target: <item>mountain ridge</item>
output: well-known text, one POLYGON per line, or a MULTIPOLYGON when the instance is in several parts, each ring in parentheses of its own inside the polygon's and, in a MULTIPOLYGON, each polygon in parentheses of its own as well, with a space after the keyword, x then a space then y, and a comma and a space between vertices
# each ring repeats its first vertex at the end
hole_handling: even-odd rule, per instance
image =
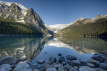
POLYGON ((83 38, 97 37, 101 36, 99 35, 106 37, 107 37, 105 34, 105 36, 101 34, 107 33, 107 15, 100 15, 94 18, 88 18, 80 19, 76 21, 72 24, 65 28, 61 30, 57 33, 57 36, 64 38, 75 39, 73 38, 78 39, 82 37, 83 38))
MULTIPOLYGON (((20 25, 18 25, 20 23, 21 25, 24 25, 27 26, 26 29, 27 29, 27 27, 29 27, 29 29, 28 30, 31 29, 32 30, 32 32, 27 33, 27 30, 26 30, 26 32, 22 31, 24 27, 22 29, 19 30, 22 31, 23 33, 27 33, 27 34, 35 34, 37 32, 42 34, 47 34, 48 33, 48 29, 45 27, 44 23, 38 14, 38 13, 36 13, 32 8, 26 8, 26 7, 18 3, 15 2, 3 2, 3 1, 0 1, 0 21, 2 25, 4 25, 3 23, 7 23, 8 22, 8 23, 11 23, 12 22, 12 23, 15 23, 13 25, 17 24, 18 26, 20 25)), ((14 27, 14 30, 16 30, 15 35, 17 33, 18 30, 16 30, 17 29, 17 26, 16 26, 16 29, 15 29, 15 27, 14 27)), ((12 25, 12 24, 9 24, 7 27, 10 25, 12 25)), ((4 29, 6 30, 5 26, 4 26, 4 29)), ((0 29, 0 30, 3 30, 3 29, 0 29)), ((19 26, 22 27, 22 26, 19 26)), ((2 33, 2 31, 1 32, 2 33)), ((12 28, 12 27, 11 27, 12 28)), ((13 33, 14 33, 14 32, 13 33)))

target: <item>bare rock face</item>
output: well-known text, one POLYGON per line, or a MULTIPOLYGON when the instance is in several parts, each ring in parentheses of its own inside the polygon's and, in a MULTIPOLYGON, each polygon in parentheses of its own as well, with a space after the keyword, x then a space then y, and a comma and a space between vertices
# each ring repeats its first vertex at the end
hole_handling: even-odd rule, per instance
POLYGON ((0 27, 0 30, 3 30, 1 31, 0 32, 1 34, 5 34, 8 29, 8 32, 12 32, 12 34, 21 33, 21 34, 25 33, 30 34, 36 34, 34 33, 38 34, 37 33, 45 34, 49 31, 48 30, 45 26, 44 23, 38 14, 31 8, 27 8, 20 4, 11 2, 6 2, 0 1, 0 26, 2 26, 3 28, 0 27))

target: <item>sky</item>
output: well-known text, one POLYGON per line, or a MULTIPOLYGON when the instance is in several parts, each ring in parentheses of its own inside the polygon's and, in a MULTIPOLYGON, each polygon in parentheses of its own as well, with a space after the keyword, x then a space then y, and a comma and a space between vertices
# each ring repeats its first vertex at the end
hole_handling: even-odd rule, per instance
POLYGON ((68 24, 73 22, 80 18, 92 18, 98 15, 103 15, 107 14, 107 0, 0 0, 1 1, 5 1, 16 2, 20 3, 29 8, 33 8, 41 17, 45 24, 68 24))

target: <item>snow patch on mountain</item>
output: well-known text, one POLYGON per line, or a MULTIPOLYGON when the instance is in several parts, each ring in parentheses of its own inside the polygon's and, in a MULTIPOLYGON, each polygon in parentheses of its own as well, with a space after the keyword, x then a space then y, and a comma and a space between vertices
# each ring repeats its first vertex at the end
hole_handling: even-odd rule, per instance
POLYGON ((60 30, 70 25, 71 24, 55 24, 53 25, 49 25, 48 27, 53 29, 60 30))
POLYGON ((18 5, 16 6, 20 7, 22 13, 24 16, 28 13, 26 11, 29 9, 24 6, 18 3, 12 2, 8 2, 0 1, 0 8, 4 8, 3 4, 4 5, 5 5, 9 7, 13 4, 18 5))
POLYGON ((51 25, 46 25, 48 28, 56 33, 58 33, 56 32, 67 27, 72 24, 53 24, 51 25))
POLYGON ((0 1, 0 5, 3 4, 9 6, 14 3, 20 7, 21 9, 26 10, 28 9, 24 6, 18 3, 12 2, 8 2, 0 1))

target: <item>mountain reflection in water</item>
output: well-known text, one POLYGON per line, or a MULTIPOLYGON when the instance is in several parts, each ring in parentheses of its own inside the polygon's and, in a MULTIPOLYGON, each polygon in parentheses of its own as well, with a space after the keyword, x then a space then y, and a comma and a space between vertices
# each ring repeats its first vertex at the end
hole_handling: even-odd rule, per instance
POLYGON ((13 56, 17 58, 23 59, 24 58, 30 59, 35 56, 39 54, 42 49, 42 48, 46 41, 46 38, 36 37, 0 37, 0 57, 7 56, 13 56))
POLYGON ((13 56, 19 58, 33 59, 33 61, 34 61, 41 58, 47 60, 48 60, 49 57, 55 57, 60 53, 66 56, 67 55, 71 55, 76 57, 80 59, 86 59, 86 60, 90 58, 93 54, 93 53, 100 52, 106 50, 107 50, 107 42, 103 40, 97 38, 93 39, 87 39, 75 40, 71 40, 63 41, 63 42, 55 38, 54 38, 50 40, 48 39, 50 38, 44 37, 12 37, 14 38, 10 37, 1 37, 0 40, 0 58, 6 56, 13 56), (66 42, 68 44, 65 44, 66 42), (64 41, 65 43, 63 43, 64 41))
POLYGON ((57 59, 58 54, 63 54, 63 56, 70 55, 77 57, 79 60, 83 60, 86 61, 92 57, 94 53, 97 53, 101 51, 107 50, 107 46, 106 48, 107 44, 107 42, 103 40, 96 38, 90 39, 92 38, 88 39, 90 38, 83 38, 85 39, 77 40, 67 40, 71 43, 67 44, 66 44, 61 41, 57 39, 54 39, 47 42, 41 52, 36 58, 35 56, 35 59, 34 58, 32 63, 36 62, 34 61, 40 59, 48 60, 50 57, 56 57, 57 59))
POLYGON ((62 41, 67 44, 71 46, 78 51, 84 53, 97 53, 102 52, 106 50, 107 50, 107 41, 99 38, 82 38, 74 40, 70 40, 66 39, 63 38, 62 41))

